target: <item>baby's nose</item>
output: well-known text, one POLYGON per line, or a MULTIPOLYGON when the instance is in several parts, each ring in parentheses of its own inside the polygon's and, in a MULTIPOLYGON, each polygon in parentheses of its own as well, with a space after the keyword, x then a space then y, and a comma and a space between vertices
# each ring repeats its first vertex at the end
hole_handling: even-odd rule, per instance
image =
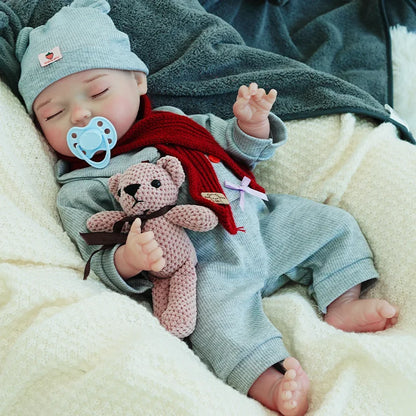
POLYGON ((72 111, 71 120, 73 124, 78 126, 83 127, 87 125, 90 119, 92 114, 90 110, 87 108, 83 106, 77 105, 79 106, 74 107, 72 111))

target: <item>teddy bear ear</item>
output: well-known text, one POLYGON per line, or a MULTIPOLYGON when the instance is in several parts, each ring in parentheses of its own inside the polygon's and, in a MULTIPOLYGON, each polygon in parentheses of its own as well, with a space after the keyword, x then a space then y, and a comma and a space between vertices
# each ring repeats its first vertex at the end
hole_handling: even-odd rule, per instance
POLYGON ((120 179, 122 175, 121 173, 117 173, 109 178, 109 189, 110 191, 114 196, 118 201, 120 195, 118 195, 118 190, 120 179))
POLYGON ((181 162, 176 157, 170 156, 166 156, 159 159, 156 164, 166 170, 170 175, 175 185, 178 187, 184 182, 185 178, 185 173, 182 166, 181 162))

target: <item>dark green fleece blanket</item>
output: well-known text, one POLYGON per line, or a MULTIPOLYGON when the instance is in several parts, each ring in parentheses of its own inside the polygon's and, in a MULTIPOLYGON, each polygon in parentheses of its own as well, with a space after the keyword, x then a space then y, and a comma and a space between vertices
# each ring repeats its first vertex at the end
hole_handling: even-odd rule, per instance
MULTIPOLYGON (((278 92, 278 99, 273 110, 284 120, 304 118, 327 114, 351 112, 369 116, 382 121, 391 120, 384 104, 392 104, 390 48, 388 26, 400 23, 412 29, 416 27, 416 2, 409 0, 356 0, 352 1, 330 0, 229 0, 225 1, 211 0, 110 0, 111 10, 110 15, 118 28, 130 35, 133 50, 149 65, 149 93, 154 105, 174 105, 189 114, 211 112, 226 118, 232 115, 231 109, 239 85, 255 81, 266 89, 275 88, 278 92)), ((2 0, 0 4, 0 74, 16 93, 19 66, 14 56, 14 44, 18 31, 25 26, 35 27, 43 23, 64 5, 70 4, 72 0, 2 0)), ((405 139, 412 140, 406 128, 399 125, 405 139)))

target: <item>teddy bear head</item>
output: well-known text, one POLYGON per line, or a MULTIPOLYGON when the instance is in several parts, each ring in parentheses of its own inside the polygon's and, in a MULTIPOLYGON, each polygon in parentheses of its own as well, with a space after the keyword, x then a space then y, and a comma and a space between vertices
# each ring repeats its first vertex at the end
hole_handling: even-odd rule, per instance
POLYGON ((129 167, 125 172, 114 175, 109 179, 109 189, 121 206, 124 212, 128 215, 136 215, 149 214, 158 210, 168 205, 174 205, 177 200, 179 188, 185 179, 185 174, 181 164, 177 158, 170 156, 166 156, 159 159, 156 164, 144 162, 129 167))

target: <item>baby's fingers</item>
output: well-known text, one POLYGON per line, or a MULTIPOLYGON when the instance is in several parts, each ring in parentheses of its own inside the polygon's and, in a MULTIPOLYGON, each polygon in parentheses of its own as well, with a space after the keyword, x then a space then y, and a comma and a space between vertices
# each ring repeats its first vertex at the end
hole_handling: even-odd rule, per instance
POLYGON ((266 93, 265 89, 261 88, 259 88, 256 92, 253 98, 256 102, 260 102, 264 100, 265 102, 273 104, 276 99, 277 95, 277 91, 275 89, 271 89, 268 94, 266 93))
POLYGON ((157 272, 161 270, 165 266, 166 262, 165 258, 163 256, 163 252, 162 248, 157 245, 159 244, 148 243, 147 245, 142 247, 142 251, 146 253, 149 266, 149 270, 157 272))
POLYGON ((161 257, 156 261, 151 264, 151 270, 155 272, 159 272, 160 271, 165 267, 166 263, 166 261, 164 257, 161 257))
POLYGON ((275 100, 277 96, 277 92, 275 89, 271 89, 267 95, 266 91, 264 89, 260 89, 258 90, 262 92, 261 98, 263 98, 269 101, 273 101, 275 100))
POLYGON ((133 234, 138 235, 136 234, 141 234, 141 222, 140 218, 136 218, 132 224, 131 227, 129 234, 133 234))
POLYGON ((159 271, 165 266, 166 262, 163 256, 163 251, 162 249, 154 238, 153 232, 149 231, 140 235, 139 244, 141 244, 141 249, 143 253, 147 256, 147 260, 149 265, 149 270, 155 271, 159 271))
POLYGON ((152 232, 145 232, 147 233, 143 233, 140 243, 142 247, 142 251, 146 254, 149 254, 158 248, 159 246, 156 240, 155 240, 152 232))
POLYGON ((237 98, 239 100, 245 100, 245 101, 249 100, 251 95, 252 95, 250 90, 248 86, 244 85, 241 85, 238 91, 237 98))
POLYGON ((239 90, 238 91, 238 97, 244 99, 244 100, 248 100, 253 96, 257 96, 255 95, 259 92, 258 86, 254 81, 247 86, 245 85, 240 86, 239 90))
POLYGON ((265 94, 265 99, 270 103, 274 103, 277 97, 277 91, 275 89, 271 89, 268 94, 265 94))

